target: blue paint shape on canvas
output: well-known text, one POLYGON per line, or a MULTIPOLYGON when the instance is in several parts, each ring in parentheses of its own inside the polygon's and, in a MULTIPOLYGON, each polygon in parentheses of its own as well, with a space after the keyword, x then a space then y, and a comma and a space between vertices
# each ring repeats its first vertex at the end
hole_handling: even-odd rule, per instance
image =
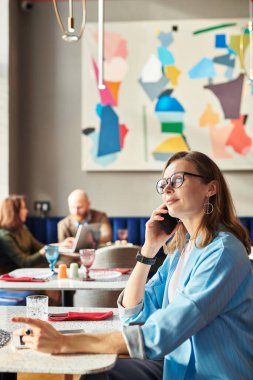
POLYGON ((224 34, 216 34, 215 37, 215 47, 218 48, 225 48, 227 47, 226 40, 226 35, 224 34))
POLYGON ((174 65, 175 61, 173 54, 167 49, 166 48, 161 46, 162 47, 158 47, 157 50, 158 57, 162 65, 166 66, 173 65, 174 65))
POLYGON ((98 103, 96 106, 96 112, 99 118, 100 117, 101 119, 101 115, 103 107, 102 104, 98 103))
POLYGON ((235 65, 235 58, 231 58, 230 54, 226 54, 224 55, 218 56, 213 59, 214 62, 218 64, 224 65, 230 67, 232 67, 232 69, 235 65))
POLYGON ((225 76, 228 80, 232 80, 233 78, 233 76, 234 68, 228 67, 224 75, 225 75, 225 76))
POLYGON ((177 112, 185 112, 184 108, 182 106, 176 98, 171 97, 167 96, 164 96, 159 98, 156 104, 155 109, 156 112, 164 112, 168 111, 177 112))
POLYGON ((91 154, 93 161, 101 166, 105 167, 113 163, 117 158, 117 154, 108 154, 104 156, 99 157, 97 156, 98 146, 99 135, 97 131, 95 131, 89 135, 89 137, 91 140, 93 144, 91 150, 91 154))
POLYGON ((163 75, 157 82, 143 82, 142 79, 139 79, 138 81, 147 95, 150 99, 152 101, 160 94, 162 90, 169 81, 168 78, 163 75))
POLYGON ((251 89, 251 95, 253 95, 253 83, 251 81, 251 87, 250 85, 251 89))
POLYGON ((98 148, 98 157, 120 151, 120 130, 118 117, 110 105, 107 105, 103 107, 101 114, 101 123, 99 139, 98 148))
POLYGON ((172 44, 174 40, 173 35, 171 32, 166 33, 164 32, 160 32, 159 36, 158 34, 158 39, 159 39, 163 47, 167 47, 171 44, 172 44))
POLYGON ((212 78, 216 76, 216 72, 214 66, 214 64, 212 60, 208 58, 203 58, 191 69, 190 69, 188 73, 190 78, 192 79, 205 78, 212 78))

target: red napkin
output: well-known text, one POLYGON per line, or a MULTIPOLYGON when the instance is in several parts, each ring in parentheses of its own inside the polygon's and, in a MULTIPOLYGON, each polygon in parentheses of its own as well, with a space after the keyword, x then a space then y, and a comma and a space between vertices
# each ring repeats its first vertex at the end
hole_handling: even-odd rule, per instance
POLYGON ((31 277, 24 277, 26 276, 20 277, 14 277, 8 274, 2 274, 4 275, 0 276, 0 280, 4 281, 13 282, 43 282, 48 281, 45 279, 38 279, 31 277))
POLYGON ((123 274, 127 274, 128 273, 133 269, 129 268, 94 268, 96 269, 92 269, 90 270, 95 272, 106 271, 114 271, 119 272, 123 274))
POLYGON ((106 319, 113 316, 113 311, 108 311, 110 312, 75 312, 61 313, 49 314, 48 322, 49 321, 55 322, 68 321, 74 321, 78 320, 89 321, 97 321, 106 319))

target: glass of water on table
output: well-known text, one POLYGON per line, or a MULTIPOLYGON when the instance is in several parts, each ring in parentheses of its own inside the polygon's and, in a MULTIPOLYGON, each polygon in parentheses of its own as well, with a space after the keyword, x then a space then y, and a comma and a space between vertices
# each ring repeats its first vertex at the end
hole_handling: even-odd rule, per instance
POLYGON ((26 297, 26 316, 29 317, 40 319, 46 321, 47 321, 48 317, 48 296, 44 295, 31 295, 26 297))

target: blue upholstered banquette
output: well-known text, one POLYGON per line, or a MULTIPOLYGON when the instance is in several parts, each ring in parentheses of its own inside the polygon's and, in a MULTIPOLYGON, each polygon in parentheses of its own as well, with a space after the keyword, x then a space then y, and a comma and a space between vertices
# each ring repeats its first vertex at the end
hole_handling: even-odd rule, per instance
MULTIPOLYGON (((117 240, 117 232, 119 228, 128 228, 128 241, 134 244, 142 245, 144 243, 145 233, 145 224, 149 217, 109 217, 113 230, 113 241, 117 240)), ((36 238, 40 241, 46 244, 57 242, 57 224, 63 217, 29 217, 27 220, 27 225, 29 229, 36 238)))
MULTIPOLYGON (((144 243, 145 233, 145 224, 149 217, 109 217, 110 221, 112 225, 113 231, 113 241, 117 240, 117 232, 119 228, 128 228, 128 241, 134 244, 141 245, 144 243)), ((27 223, 28 227, 34 236, 40 241, 46 244, 57 242, 57 224, 63 217, 44 217, 28 217, 27 223)), ((240 217, 241 222, 248 230, 250 234, 251 240, 253 243, 253 217, 240 217)))

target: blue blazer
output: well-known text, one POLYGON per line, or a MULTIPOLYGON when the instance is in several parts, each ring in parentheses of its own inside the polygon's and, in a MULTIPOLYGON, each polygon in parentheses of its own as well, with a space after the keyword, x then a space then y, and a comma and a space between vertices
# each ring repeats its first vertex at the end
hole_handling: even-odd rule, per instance
MULTIPOLYGON (((163 379, 174 380, 253 380, 253 274, 248 256, 242 243, 233 235, 227 232, 219 232, 216 238, 207 246, 201 249, 194 247, 185 266, 173 301, 169 305, 168 296, 168 285, 180 255, 178 251, 167 257, 163 265, 152 279, 147 283, 143 303, 133 308, 124 308, 119 305, 120 317, 124 324, 145 322, 143 326, 139 327, 142 338, 140 349, 143 348, 143 358, 154 359, 165 359, 163 379)), ((136 334, 136 343, 138 339, 135 326, 127 326, 125 336, 127 341, 131 334, 136 334)))

